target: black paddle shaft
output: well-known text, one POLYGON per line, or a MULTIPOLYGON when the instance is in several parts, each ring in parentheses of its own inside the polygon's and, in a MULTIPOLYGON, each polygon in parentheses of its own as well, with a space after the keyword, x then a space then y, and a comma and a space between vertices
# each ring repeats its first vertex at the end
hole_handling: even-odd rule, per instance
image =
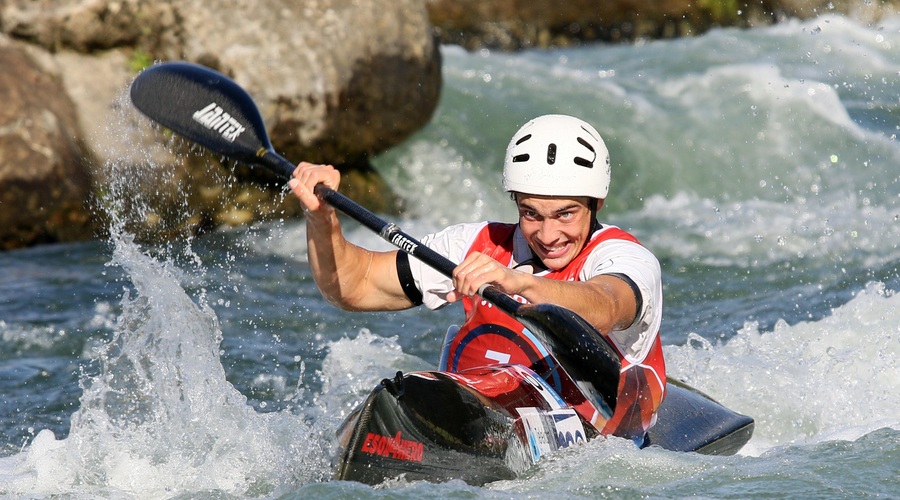
MULTIPOLYGON (((155 122, 208 149, 236 161, 265 167, 286 180, 292 177, 295 166, 273 150, 262 118, 254 101, 242 87, 226 76, 203 66, 182 62, 169 62, 155 65, 141 72, 132 83, 130 94, 134 106, 155 122)), ((570 310, 551 304, 522 304, 493 286, 484 286, 480 292, 481 296, 524 325, 554 354, 559 362, 575 380, 587 382, 582 386, 605 418, 610 419, 616 403, 621 362, 613 348, 588 322, 570 310)), ((456 264, 338 192, 320 184, 315 187, 316 194, 326 202, 378 234, 387 241, 450 278, 456 264)))

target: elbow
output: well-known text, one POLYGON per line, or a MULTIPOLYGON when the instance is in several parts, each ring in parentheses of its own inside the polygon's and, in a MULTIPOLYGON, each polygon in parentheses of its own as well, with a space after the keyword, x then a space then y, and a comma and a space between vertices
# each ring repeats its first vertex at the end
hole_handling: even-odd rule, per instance
POLYGON ((323 292, 322 295, 325 300, 331 305, 344 311, 353 312, 358 312, 363 309, 358 304, 355 298, 342 293, 327 293, 323 292))
POLYGON ((323 296, 328 303, 335 307, 344 311, 355 312, 368 311, 365 301, 366 297, 359 287, 351 286, 345 286, 335 283, 335 286, 328 287, 327 289, 319 287, 323 296))

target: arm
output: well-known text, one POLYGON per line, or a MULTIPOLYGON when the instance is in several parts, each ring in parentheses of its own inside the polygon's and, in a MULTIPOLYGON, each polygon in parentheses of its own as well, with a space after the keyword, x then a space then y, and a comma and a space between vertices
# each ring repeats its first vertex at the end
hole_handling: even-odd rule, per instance
POLYGON ((532 303, 552 303, 574 311, 590 323, 603 334, 607 335, 613 331, 626 329, 633 323, 637 315, 637 299, 631 286, 623 279, 610 275, 598 275, 586 281, 577 282, 561 281, 540 277, 527 273, 510 269, 487 256, 479 253, 473 253, 454 270, 454 283, 456 290, 447 298, 452 301, 458 300, 467 295, 474 295, 480 286, 486 283, 492 283, 508 294, 517 294, 532 303))
POLYGON ((315 165, 303 162, 297 168, 289 184, 305 210, 306 218, 309 262, 316 283, 324 297, 332 304, 345 310, 365 311, 402 310, 413 306, 403 291, 396 270, 396 251, 384 252, 374 252, 352 244, 344 237, 336 211, 317 197, 312 190, 320 182, 336 191, 340 182, 340 173, 330 165, 315 165))
POLYGON ((583 282, 561 281, 526 275, 526 282, 531 281, 520 295, 533 303, 550 302, 572 310, 584 318, 604 335, 627 328, 633 324, 638 313, 634 289, 624 279, 611 275, 600 275, 583 282))

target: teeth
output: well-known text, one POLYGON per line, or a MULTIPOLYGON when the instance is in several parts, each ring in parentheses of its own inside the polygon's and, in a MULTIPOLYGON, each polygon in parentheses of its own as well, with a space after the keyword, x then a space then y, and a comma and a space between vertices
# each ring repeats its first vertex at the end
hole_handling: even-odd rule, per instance
POLYGON ((549 253, 550 253, 564 249, 567 245, 560 245, 562 246, 551 247, 543 246, 545 250, 549 253))

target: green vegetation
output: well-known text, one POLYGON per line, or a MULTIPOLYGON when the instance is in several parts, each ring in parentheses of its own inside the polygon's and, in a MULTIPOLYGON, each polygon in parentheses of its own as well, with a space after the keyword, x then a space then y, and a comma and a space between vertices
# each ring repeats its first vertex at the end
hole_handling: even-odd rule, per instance
POLYGON ((151 54, 139 48, 134 49, 128 62, 129 68, 133 73, 137 73, 150 66, 154 63, 154 59, 151 54))
POLYGON ((739 19, 739 12, 741 9, 738 0, 699 0, 697 6, 708 13, 711 21, 715 24, 731 24, 739 19))

